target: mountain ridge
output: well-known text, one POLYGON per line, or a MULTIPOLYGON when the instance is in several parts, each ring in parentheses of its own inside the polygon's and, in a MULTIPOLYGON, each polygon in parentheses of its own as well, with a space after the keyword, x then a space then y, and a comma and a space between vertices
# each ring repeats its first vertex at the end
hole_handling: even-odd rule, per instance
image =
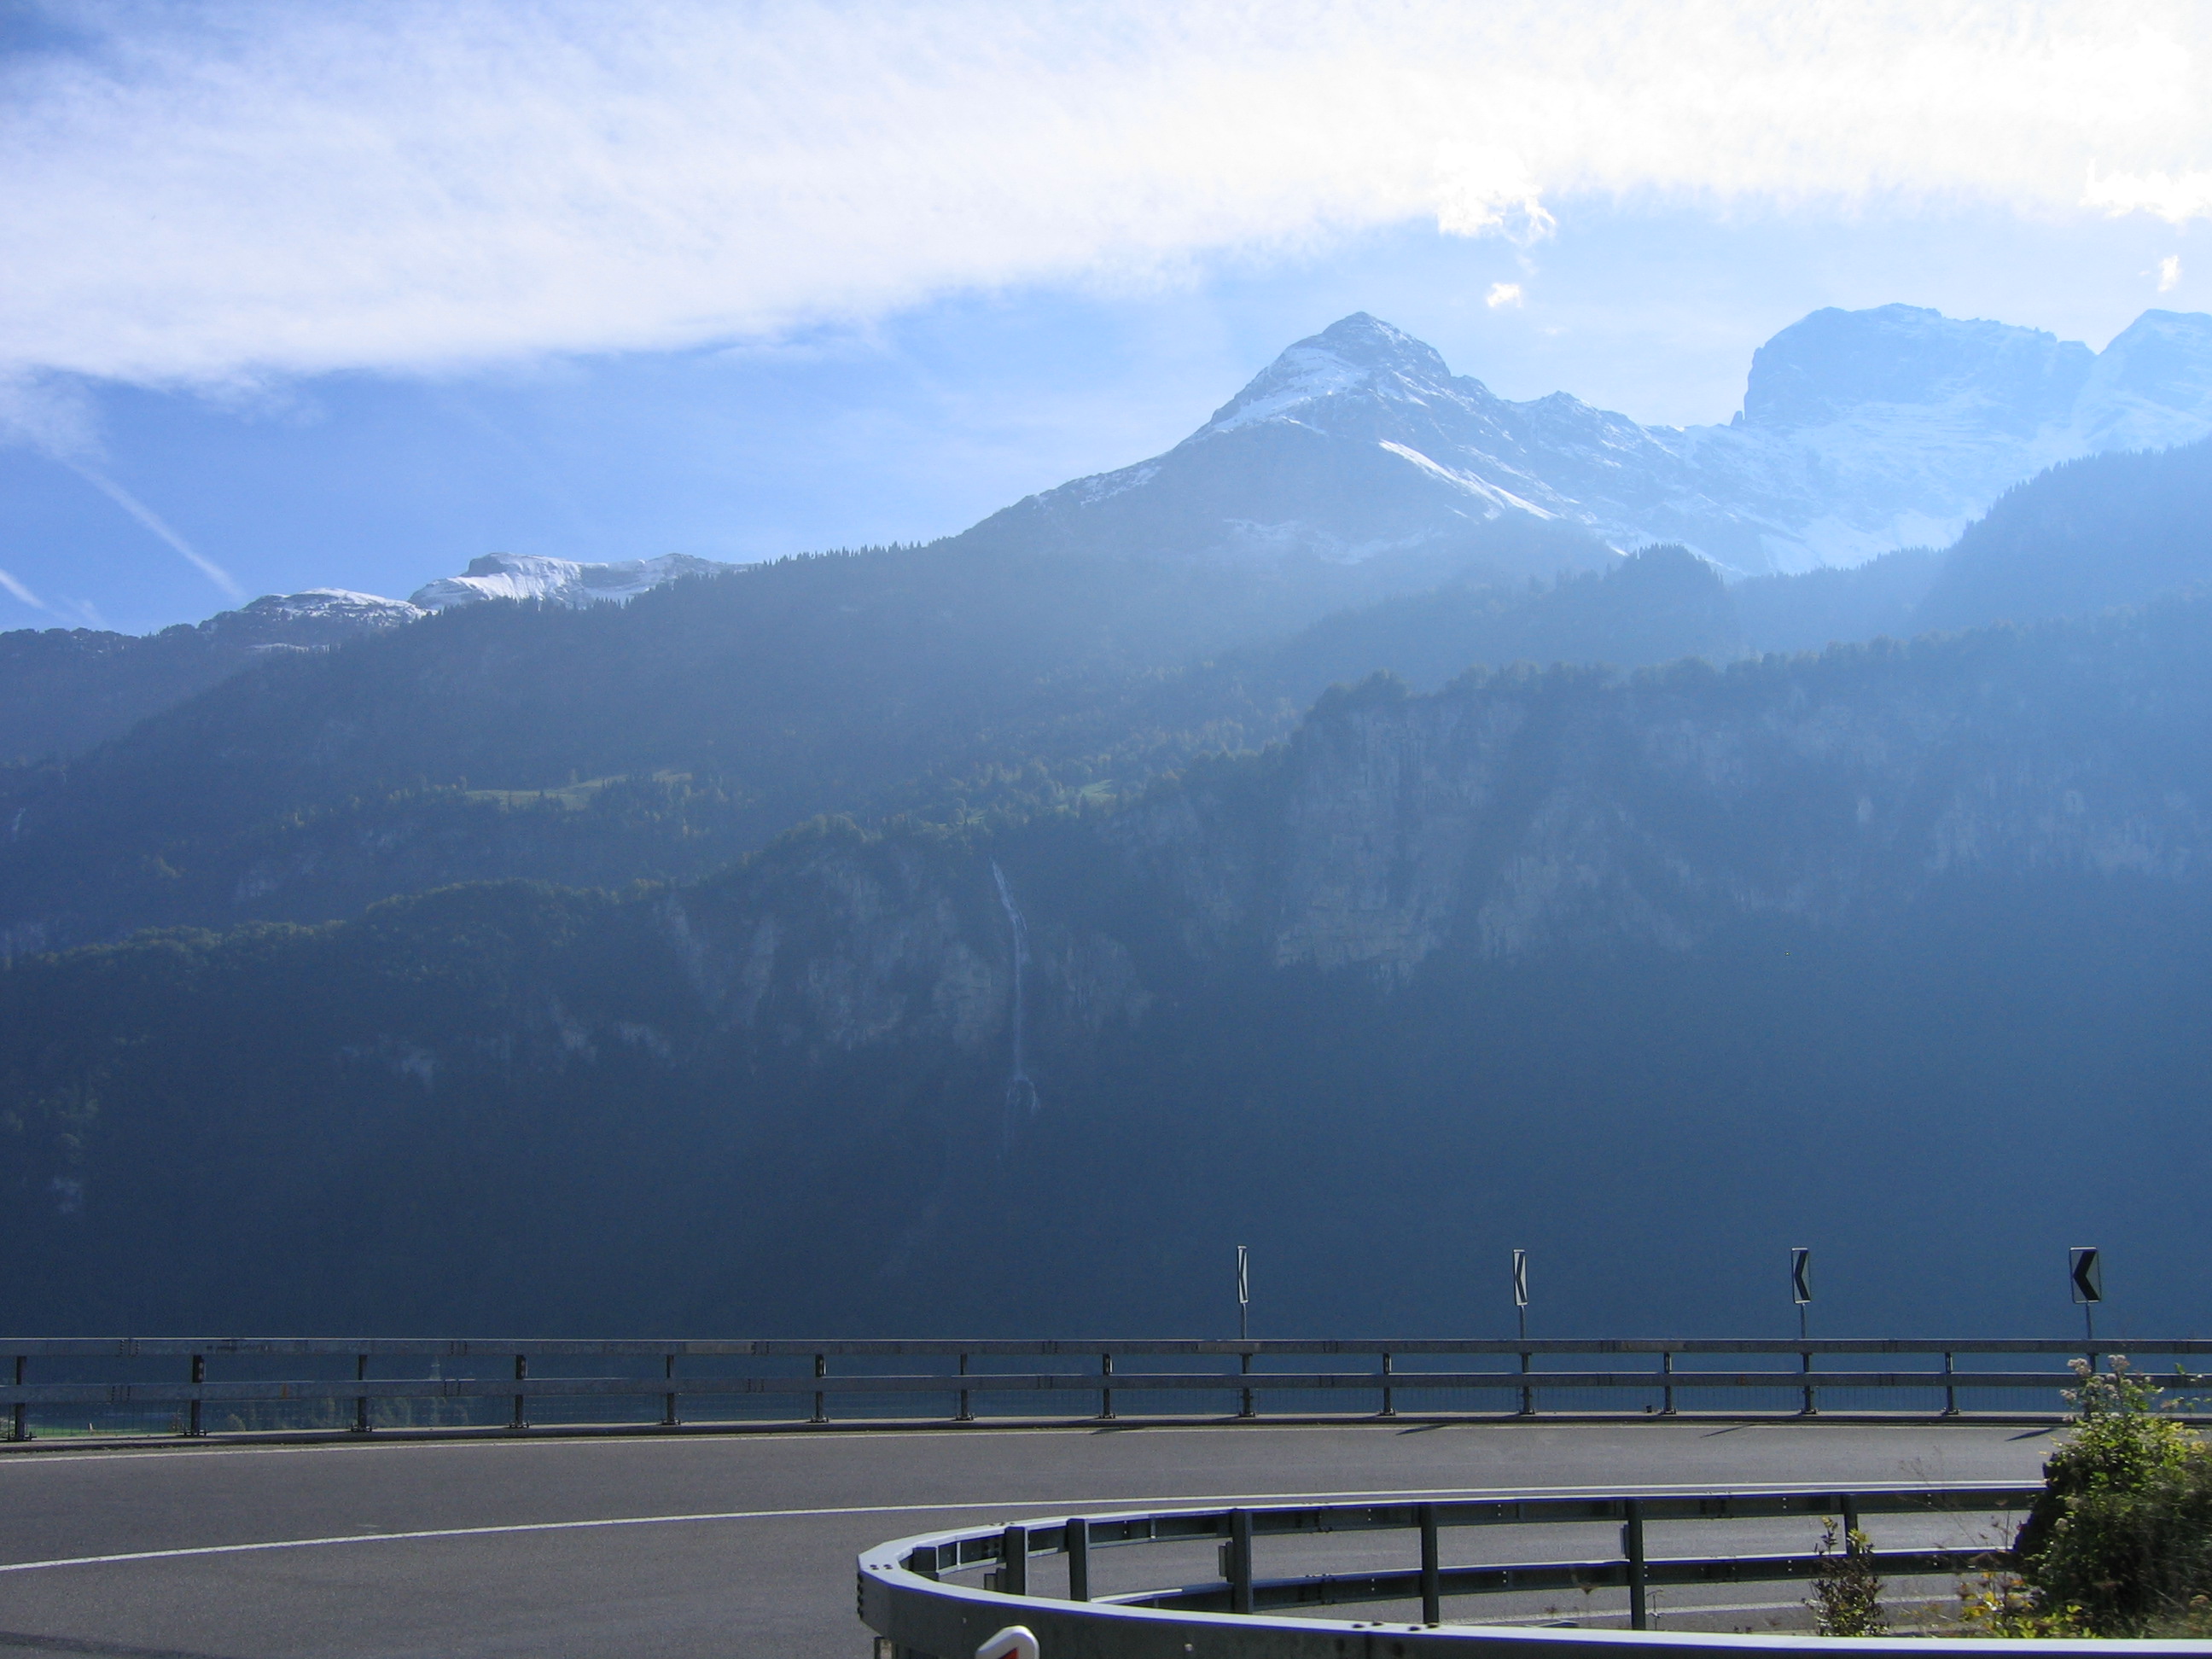
POLYGON ((1516 404, 1450 370, 1434 348, 1362 312, 1288 347, 1189 436, 1163 454, 1025 498, 963 534, 1078 550, 1142 544, 1185 556, 1264 561, 1295 553, 1346 561, 1470 538, 1508 514, 1578 526, 1620 548, 1680 541, 1737 576, 1849 564, 1904 546, 1948 542, 2005 489, 2057 462, 2112 447, 2166 447, 2212 434, 2212 316, 2148 311, 2100 353, 2042 331, 1896 304, 1863 311, 1820 310, 1782 331, 1754 352, 1742 411, 1726 426, 1650 428, 1561 392, 1516 404))
POLYGON ((1637 665, 1819 648, 1831 641, 2134 605, 2212 579, 2212 441, 2160 453, 2087 457, 2017 489, 1956 557, 1905 550, 1855 567, 1732 583, 1686 550, 1657 546, 1532 585, 1486 581, 1478 562, 1454 580, 1415 586, 1416 562, 1293 560, 1261 573, 1222 562, 1037 556, 954 542, 743 568, 649 590, 626 605, 468 605, 319 652, 267 653, 243 672, 76 759, 0 771, 0 953, 52 949, 149 927, 340 917, 390 896, 457 880, 526 876, 590 885, 695 878, 820 812, 948 823, 1062 810, 1079 799, 1121 795, 1205 754, 1281 738, 1327 686, 1389 669, 1431 689, 1472 666, 1527 659, 1637 665))
POLYGON ((574 608, 596 604, 623 603, 655 587, 687 577, 719 574, 738 568, 732 564, 676 553, 647 559, 593 563, 541 556, 495 553, 474 558, 461 574, 435 580, 413 592, 408 603, 425 611, 497 600, 540 601, 574 608))

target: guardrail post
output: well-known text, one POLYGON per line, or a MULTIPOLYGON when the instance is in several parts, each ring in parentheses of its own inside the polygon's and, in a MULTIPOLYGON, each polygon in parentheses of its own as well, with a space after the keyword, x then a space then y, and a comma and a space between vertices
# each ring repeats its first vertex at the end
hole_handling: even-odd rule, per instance
MULTIPOLYGON (((31 1437, 27 1419, 27 1405, 20 1401, 12 1407, 10 1439, 16 1441, 27 1441, 31 1437)), ((27 1356, 15 1356, 13 1370, 14 1383, 18 1389, 25 1385, 27 1356)))
MULTIPOLYGON (((1533 1417, 1535 1413, 1534 1387, 1524 1382, 1521 1391, 1520 1416, 1533 1417)), ((1533 1356, 1531 1352, 1524 1349, 1520 1352, 1521 1370, 1524 1376, 1533 1372, 1533 1356)))
POLYGON ((1395 1391, 1389 1379, 1393 1376, 1393 1362, 1391 1354, 1386 1352, 1382 1354, 1382 1373, 1385 1380, 1382 1390, 1382 1403, 1381 1415, 1386 1418, 1395 1417, 1395 1391))
POLYGON ((1254 1610, 1253 1578, 1252 1516, 1250 1510, 1240 1509, 1230 1512, 1231 1534, 1228 1553, 1229 1580, 1232 1613, 1249 1615, 1254 1610))
MULTIPOLYGON (((1674 1388, 1670 1379, 1663 1387, 1662 1415, 1676 1415, 1675 1394, 1674 1388)), ((1661 1358, 1661 1370, 1662 1376, 1671 1379, 1674 1373, 1674 1354, 1670 1352, 1662 1352, 1661 1358)))
MULTIPOLYGON (((1954 1417, 1959 1415, 1956 1384, 1947 1384, 1945 1390, 1946 1404, 1943 1416, 1954 1417)), ((1943 1354, 1943 1370, 1947 1377, 1955 1373, 1954 1355, 1948 1352, 1943 1354)))
MULTIPOLYGON (((186 1424, 184 1431, 186 1437, 204 1437, 202 1401, 196 1397, 189 1401, 186 1424)), ((205 1358, 204 1355, 195 1354, 191 1357, 190 1380, 196 1388, 205 1382, 205 1358)))
MULTIPOLYGON (((971 1407, 971 1391, 965 1387, 958 1390, 957 1407, 955 1421, 969 1422, 974 1420, 971 1407)), ((964 1378, 969 1373, 969 1354, 962 1353, 957 1358, 957 1374, 964 1378)))
POLYGON ((1089 1522, 1084 1517, 1069 1517, 1064 1523, 1064 1549, 1067 1558, 1068 1600, 1084 1601, 1090 1600, 1089 1563, 1089 1522))
MULTIPOLYGON (((1620 1617, 1638 1636, 1654 1632, 1660 1611, 1650 1591, 1670 1579, 1759 1585, 1801 1580, 1809 1565, 1798 1529, 1808 1515, 1840 1516, 1855 1554, 1868 1548, 1862 1515, 1923 1514, 1931 1504, 1973 1514, 1996 1508, 2016 1516, 2033 1489, 2019 1481, 1970 1487, 1839 1489, 1751 1494, 1677 1488, 1656 1500, 1635 1489, 1585 1488, 1583 1497, 1501 1500, 1463 1506, 1425 1497, 1395 1504, 1328 1504, 1316 1507, 1152 1511, 1116 1515, 1102 1540, 1082 1515, 1024 1526, 988 1523, 919 1541, 896 1559, 886 1546, 861 1557, 864 1616, 880 1630, 937 1630, 948 1638, 929 1650, 948 1659, 966 1650, 951 1621, 985 1609, 963 1609, 930 1592, 966 1566, 990 1567, 990 1592, 1079 1604, 1093 1638, 1079 1644, 1102 1654, 1147 1642, 1164 1653, 1208 1642, 1206 1619, 1227 1612, 1243 1623, 1259 1611, 1256 1540, 1263 1512, 1270 1528, 1304 1537, 1338 1530, 1418 1529, 1420 1562, 1381 1571, 1360 1552, 1338 1567, 1271 1583, 1270 1599, 1304 1604, 1415 1600, 1432 1643, 1443 1631, 1440 1527, 1443 1522, 1563 1523, 1578 1534, 1608 1516, 1620 1528, 1620 1552, 1610 1560, 1577 1544, 1574 1559, 1525 1567, 1486 1565, 1455 1570, 1455 1595, 1611 1582, 1627 1591, 1620 1617), (1126 1599, 1102 1595, 1090 1571, 1090 1552, 1099 1544, 1189 1543, 1193 1528, 1216 1543, 1215 1577, 1126 1599), (1649 1522, 1668 1516, 1780 1523, 1772 1539, 1726 1538, 1723 1554, 1673 1548, 1656 1563, 1649 1559, 1649 1522), (1048 1565, 1042 1584, 1030 1577, 1027 1563, 1036 1555, 1065 1555, 1066 1577, 1048 1565), (906 1616, 927 1603, 934 1608, 928 1623, 906 1616)), ((1986 1564, 1987 1541, 1875 1556, 1898 1572, 1957 1575, 1986 1564)), ((1389 1647, 1388 1626, 1375 1625, 1371 1648, 1389 1647)), ((1746 1388, 1767 1386, 1747 1372, 1746 1388)))
POLYGON ((1648 1629, 1647 1567, 1643 1512, 1640 1500, 1631 1498, 1625 1502, 1626 1518, 1622 1529, 1622 1546, 1626 1565, 1631 1629, 1637 1631, 1648 1629))
MULTIPOLYGON (((364 1435, 368 1434, 372 1429, 369 1399, 364 1395, 356 1397, 354 1431, 364 1435)), ((365 1353, 356 1354, 356 1382, 359 1382, 366 1379, 370 1356, 365 1353)))
POLYGON ((1102 1406, 1100 1414, 1103 1419, 1111 1419, 1115 1416, 1110 1380, 1113 1375, 1113 1358, 1110 1352, 1101 1355, 1101 1376, 1109 1381, 1101 1389, 1102 1406))
MULTIPOLYGON (((526 1396, 519 1393, 513 1397, 513 1413, 510 1429, 516 1431, 526 1430, 528 1426, 528 1418, 526 1396)), ((514 1374, 515 1381, 521 1382, 526 1378, 528 1369, 527 1356, 515 1355, 514 1374)))
MULTIPOLYGON (((826 1405, 826 1391, 817 1389, 814 1395, 812 1422, 820 1423, 827 1421, 826 1405)), ((813 1356, 813 1376, 818 1380, 827 1376, 827 1355, 817 1353, 813 1356)))
MULTIPOLYGON (((1254 1390, 1248 1385, 1241 1390, 1240 1418, 1251 1419, 1255 1417, 1254 1390)), ((1240 1375, 1249 1376, 1252 1369, 1252 1355, 1248 1350, 1240 1356, 1240 1375)))
MULTIPOLYGON (((1802 1389, 1803 1402, 1801 1414, 1808 1416, 1818 1413, 1817 1390, 1808 1383, 1802 1389)), ((1813 1369, 1814 1355, 1810 1351, 1804 1351, 1801 1352, 1802 1372, 1809 1377, 1813 1369)))
POLYGON ((1441 1625, 1440 1553, 1438 1530, 1433 1504, 1424 1503, 1417 1506, 1420 1552, 1420 1595, 1423 1623, 1430 1625, 1441 1625))
MULTIPOLYGON (((662 1426, 672 1428, 680 1425, 678 1393, 671 1387, 663 1395, 664 1409, 662 1426)), ((664 1356, 664 1381, 673 1383, 677 1354, 672 1351, 664 1356)))

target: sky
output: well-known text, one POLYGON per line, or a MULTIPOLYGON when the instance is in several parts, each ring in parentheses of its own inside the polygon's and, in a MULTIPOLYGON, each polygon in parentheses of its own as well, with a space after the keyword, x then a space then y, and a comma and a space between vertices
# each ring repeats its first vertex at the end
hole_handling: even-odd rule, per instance
POLYGON ((164 626, 265 592, 329 585, 400 595, 490 550, 617 559, 676 550, 735 560, 949 533, 1030 491, 1152 454, 1190 432, 1283 347, 1355 309, 1386 317, 1510 398, 1567 392, 1652 423, 1726 421, 1755 345, 1811 309, 1902 301, 2048 329, 2099 347, 2147 307, 2212 310, 2212 9, 2190 3, 1838 3, 1833 0, 1158 4, 437 3, 0 3, 0 626, 164 626))

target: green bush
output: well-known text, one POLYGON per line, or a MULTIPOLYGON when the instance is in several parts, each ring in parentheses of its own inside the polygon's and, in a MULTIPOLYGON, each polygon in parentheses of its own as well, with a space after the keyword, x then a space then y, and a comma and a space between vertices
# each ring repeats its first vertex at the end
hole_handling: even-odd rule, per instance
POLYGON ((1819 1635, 1832 1637, 1877 1636, 1887 1633, 1887 1625, 1881 1606, 1883 1587, 1868 1534, 1854 1528, 1839 1534, 1837 1522, 1826 1520, 1818 1552, 1821 1565, 1812 1579, 1813 1595, 1808 1599, 1819 1635))
POLYGON ((2116 1357, 2109 1374, 2097 1373, 2086 1360, 2074 1362, 2081 1386, 2069 1393, 2076 1410, 2074 1428, 2045 1467, 2045 1485, 2014 1545, 2025 1597, 2001 1596, 2002 1610, 1983 1619, 1998 1634, 2126 1638, 2189 1632, 2205 1624, 2212 1601, 2212 1444, 2159 1407, 2159 1389, 2116 1357))

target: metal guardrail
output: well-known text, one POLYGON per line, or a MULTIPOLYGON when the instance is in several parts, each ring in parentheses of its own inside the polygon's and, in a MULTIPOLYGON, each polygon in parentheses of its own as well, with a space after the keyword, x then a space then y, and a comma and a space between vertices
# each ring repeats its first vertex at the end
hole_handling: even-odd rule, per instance
MULTIPOLYGON (((1646 1550, 1646 1528, 1656 1523, 1833 1516, 1848 1530, 1875 1516, 2002 1515, 2023 1509, 2040 1487, 2011 1484, 1907 1488, 1758 1487, 1721 1492, 1654 1489, 1609 1496, 1543 1494, 1117 1513, 948 1531, 894 1540, 862 1553, 859 1562, 859 1613, 896 1659, 965 1659, 996 1633, 1018 1626, 1034 1634, 1042 1659, 1322 1659, 1488 1653, 1518 1659, 1594 1659, 1626 1642, 1639 1659, 1673 1655, 1826 1650, 1825 1638, 1790 1635, 1727 1635, 1650 1632, 1650 1593, 1659 1587, 1806 1581, 1825 1565, 1816 1552, 1656 1558, 1646 1550), (1442 1624, 1443 1598, 1502 1591, 1625 1589, 1630 1632, 1442 1624), (1446 1565, 1444 1535, 1452 1529, 1595 1521, 1620 1526, 1618 1554, 1513 1564, 1446 1565), (1258 1572, 1256 1550, 1266 1540, 1381 1531, 1418 1534, 1419 1566, 1266 1578, 1258 1572), (1220 1574, 1214 1581, 1094 1598, 1091 1589, 1094 1553, 1111 1547, 1215 1540, 1220 1574), (1416 1601, 1422 1606, 1418 1624, 1275 1617, 1281 1608, 1416 1601), (1033 1590, 1038 1558, 1065 1557, 1066 1595, 1033 1590), (947 1581, 980 1569, 988 1575, 981 1586, 947 1581)), ((2002 1559, 2003 1545, 1875 1550, 1873 1564, 1887 1577, 1977 1571, 2002 1559)), ((2035 1653, 2206 1653, 2212 1644, 2183 1641, 2038 1641, 2035 1653)), ((1905 1656, 1946 1650, 1989 1656, 1990 1640, 1853 1638, 1850 1652, 1905 1656)))
MULTIPOLYGON (((209 1407, 290 1411, 293 1432, 371 1433, 417 1402, 459 1402, 472 1421, 404 1425, 426 1431, 526 1431, 550 1410, 633 1410, 629 1428, 680 1427, 689 1406, 748 1402, 715 1422, 830 1424, 832 1402, 942 1400, 938 1416, 964 1425, 1034 1401, 1024 1421, 1121 1418, 1130 1397, 1171 1395, 1224 1408, 1180 1415, 1262 1419, 1261 1401, 1302 1416, 1530 1417, 1553 1411, 1570 1390, 1620 1402, 1572 1414, 1810 1416, 1838 1400, 1915 1419, 1963 1416, 1962 1393, 1998 1390, 2023 1408, 1994 1414, 2039 1421, 2055 1418, 2067 1370, 1960 1367, 1960 1358, 2154 1355, 2180 1360, 2212 1353, 2212 1340, 2081 1342, 2044 1339, 1682 1339, 1123 1340, 699 1340, 0 1338, 0 1397, 14 1441, 32 1437, 40 1413, 173 1413, 170 1431, 189 1437, 207 1434, 209 1407), (1499 1401, 1492 1413, 1437 1405, 1438 1395, 1474 1391, 1499 1401), (1833 1362, 1918 1358, 1923 1364, 1844 1367, 1833 1362), (293 1361, 323 1376, 249 1374, 293 1361), (1363 1364, 1292 1367, 1291 1361, 1364 1359, 1363 1364), (572 1374, 584 1360, 615 1362, 594 1374, 572 1374), (138 1375, 155 1364, 174 1367, 167 1376, 138 1375), (1790 1403, 1759 1407, 1756 1390, 1790 1403), (1613 1362, 1566 1369, 1565 1360, 1613 1362), (483 1402, 504 1405, 503 1423, 483 1402), (1717 1364, 1765 1358, 1767 1366, 1717 1364), (1925 1407, 1894 1404, 1905 1393, 1925 1407)), ((911 1410, 873 1420, 913 1423, 933 1415, 911 1410)), ((2208 1379, 2180 1370, 2165 1381, 2191 1388, 2208 1379)))

